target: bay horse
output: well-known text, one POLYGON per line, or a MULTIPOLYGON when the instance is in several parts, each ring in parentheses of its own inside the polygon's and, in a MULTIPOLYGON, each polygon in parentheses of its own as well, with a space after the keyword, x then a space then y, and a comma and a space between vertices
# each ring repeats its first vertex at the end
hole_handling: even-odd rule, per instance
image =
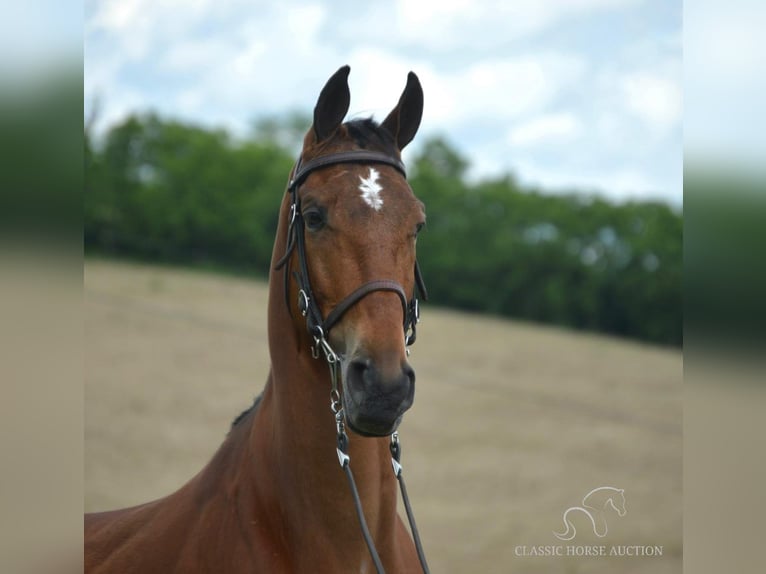
POLYGON ((85 515, 85 572, 153 574, 260 573, 429 572, 402 480, 397 427, 414 398, 415 374, 407 359, 419 314, 417 294, 427 297, 416 259, 416 238, 425 221, 424 207, 406 181, 400 152, 416 135, 423 111, 423 92, 417 76, 410 71, 401 99, 381 124, 369 118, 342 123, 349 108, 348 66, 343 66, 327 82, 317 99, 312 122, 282 201, 269 278, 268 332, 271 367, 265 387, 253 405, 238 417, 215 455, 197 475, 170 496, 134 507, 85 515), (397 478, 412 529, 411 537, 397 512, 397 478))

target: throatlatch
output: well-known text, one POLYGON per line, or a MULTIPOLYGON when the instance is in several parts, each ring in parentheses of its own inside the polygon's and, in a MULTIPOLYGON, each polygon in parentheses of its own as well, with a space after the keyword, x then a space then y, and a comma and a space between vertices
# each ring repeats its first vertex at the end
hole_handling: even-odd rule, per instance
MULTIPOLYGON (((418 297, 414 294, 409 300, 403 287, 393 280, 375 280, 364 284, 348 295, 323 318, 311 288, 305 248, 304 224, 300 207, 299 186, 311 172, 332 165, 344 163, 374 163, 390 165, 406 177, 405 167, 400 160, 379 152, 359 150, 326 155, 303 163, 299 159, 288 187, 291 196, 286 251, 276 265, 276 270, 284 267, 297 247, 299 266, 299 271, 293 271, 292 275, 298 286, 298 309, 306 321, 307 328, 314 341, 311 355, 316 359, 323 356, 329 367, 331 382, 331 394, 330 407, 335 418, 337 442, 336 451, 340 465, 348 480, 363 536, 378 574, 385 574, 384 569, 365 519, 358 492, 350 465, 350 457, 348 453, 348 437, 345 430, 343 405, 339 389, 340 375, 340 358, 326 339, 331 328, 338 323, 348 310, 369 294, 378 291, 396 292, 402 303, 405 344, 408 348, 416 339, 416 327, 420 319, 418 297)), ((401 451, 398 433, 394 432, 391 436, 390 450, 392 467, 399 484, 407 515, 420 563, 425 574, 430 574, 405 486, 400 459, 401 451)), ((416 292, 427 301, 427 291, 416 260, 414 270, 416 292)), ((289 309, 290 274, 284 272, 285 297, 289 309)))

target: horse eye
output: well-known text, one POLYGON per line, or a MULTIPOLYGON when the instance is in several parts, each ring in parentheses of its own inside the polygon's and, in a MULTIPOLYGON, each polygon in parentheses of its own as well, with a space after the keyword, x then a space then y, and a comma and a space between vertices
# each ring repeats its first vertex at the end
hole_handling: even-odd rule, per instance
POLYGON ((307 228, 311 231, 317 231, 322 228, 325 224, 325 218, 322 212, 318 209, 308 209, 303 213, 303 217, 305 221, 307 228))
POLYGON ((423 229, 425 226, 425 222, 421 222, 416 225, 415 235, 417 236, 423 229))

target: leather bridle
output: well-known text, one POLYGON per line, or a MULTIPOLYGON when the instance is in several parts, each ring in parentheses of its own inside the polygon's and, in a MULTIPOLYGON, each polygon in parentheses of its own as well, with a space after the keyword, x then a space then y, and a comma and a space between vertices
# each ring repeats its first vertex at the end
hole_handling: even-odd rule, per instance
MULTIPOLYGON (((350 466, 350 458, 348 454, 348 437, 345 431, 343 405, 338 387, 340 379, 340 358, 328 341, 329 332, 342 318, 347 311, 369 294, 379 291, 396 293, 402 303, 405 346, 409 347, 416 341, 416 326, 419 321, 419 305, 416 292, 408 299, 403 287, 395 281, 388 279, 368 281, 343 298, 324 318, 312 290, 308 269, 305 242, 305 224, 301 210, 300 186, 312 172, 332 165, 356 163, 391 165, 406 178, 405 167, 399 159, 380 152, 361 150, 354 150, 328 154, 303 162, 299 159, 293 169, 288 188, 291 197, 290 202, 286 252, 274 267, 278 270, 283 268, 289 260, 293 252, 297 250, 299 270, 292 273, 298 287, 298 309, 305 319, 308 331, 313 339, 312 356, 316 359, 323 355, 329 367, 331 378, 331 409, 335 417, 337 438, 337 453, 340 465, 347 476, 363 536, 378 574, 385 572, 365 520, 358 493, 350 466)), ((424 572, 429 572, 405 486, 400 460, 401 450, 398 433, 393 432, 390 445, 392 467, 399 484, 419 559, 424 572)), ((414 266, 415 290, 426 301, 427 291, 417 261, 414 266)), ((286 270, 284 276, 285 297, 289 310, 290 277, 286 270)))
MULTIPOLYGON (((419 320, 419 310, 418 299, 414 293, 412 298, 408 299, 403 287, 393 280, 377 280, 366 283, 353 291, 332 309, 324 320, 312 290, 308 271, 305 247, 305 229, 298 190, 310 173, 331 165, 354 163, 373 163, 390 165, 406 177, 406 171, 401 161, 381 152, 358 150, 325 155, 302 163, 300 158, 293 170, 293 175, 288 185, 288 192, 292 195, 289 211, 288 240, 285 255, 277 262, 276 269, 280 269, 288 260, 293 251, 297 248, 300 270, 292 272, 299 288, 299 310, 306 319, 308 331, 315 340, 315 350, 322 339, 327 337, 331 328, 336 325, 347 311, 367 295, 376 291, 388 291, 396 293, 402 302, 406 345, 410 346, 416 340, 416 326, 419 320)), ((418 292, 423 300, 427 300, 427 291, 417 261, 414 268, 415 284, 418 292)), ((289 298, 289 277, 285 273, 285 295, 289 298)))

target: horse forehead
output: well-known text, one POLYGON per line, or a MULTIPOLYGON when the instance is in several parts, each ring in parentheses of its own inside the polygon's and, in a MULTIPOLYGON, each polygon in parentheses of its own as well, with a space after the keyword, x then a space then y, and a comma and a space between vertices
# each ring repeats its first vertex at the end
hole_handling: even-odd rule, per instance
POLYGON ((370 214, 377 214, 376 219, 389 221, 389 223, 399 221, 419 205, 406 180, 397 170, 388 166, 362 165, 351 165, 349 166, 339 166, 334 170, 329 170, 321 186, 321 194, 325 196, 333 206, 339 207, 353 219, 359 219, 369 222, 370 214))

